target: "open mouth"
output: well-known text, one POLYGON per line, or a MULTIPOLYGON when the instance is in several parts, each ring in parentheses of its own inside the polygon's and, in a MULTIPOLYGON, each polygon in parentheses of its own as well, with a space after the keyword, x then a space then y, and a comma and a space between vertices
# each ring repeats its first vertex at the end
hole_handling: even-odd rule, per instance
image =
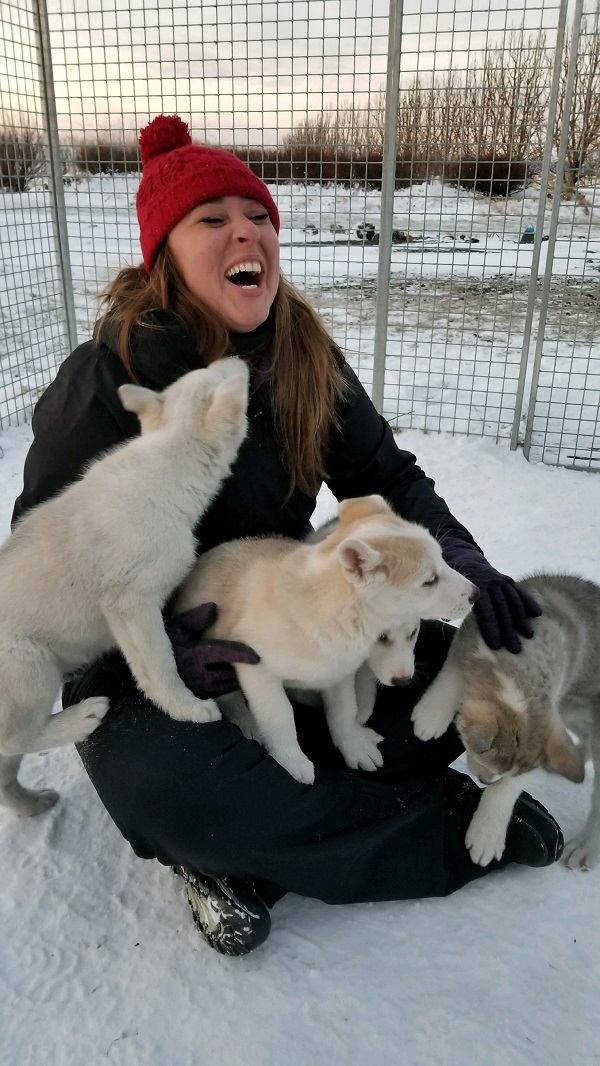
POLYGON ((243 263, 237 264, 227 270, 225 274, 225 278, 234 285, 239 288, 246 289, 256 289, 260 286, 262 269, 260 263, 253 261, 249 261, 243 263))

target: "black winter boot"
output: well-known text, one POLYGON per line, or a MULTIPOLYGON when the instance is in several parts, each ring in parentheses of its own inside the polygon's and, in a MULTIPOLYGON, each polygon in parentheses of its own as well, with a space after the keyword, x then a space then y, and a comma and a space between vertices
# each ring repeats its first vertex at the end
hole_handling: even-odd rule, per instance
POLYGON ((262 944, 268 936, 271 928, 270 912, 250 883, 229 877, 219 878, 203 874, 186 867, 173 867, 174 872, 183 878, 186 885, 187 895, 195 924, 210 946, 221 954, 238 956, 247 954, 262 944))
POLYGON ((524 791, 517 800, 507 832, 505 852, 501 858, 508 863, 513 862, 535 867, 542 867, 551 865, 561 858, 564 847, 564 838, 558 823, 541 803, 524 791))
MULTIPOLYGON (((500 861, 502 865, 516 863, 534 867, 550 866, 559 859, 564 847, 564 838, 559 825, 542 804, 524 791, 517 800, 507 831, 505 850, 500 861)), ((454 770, 448 770, 443 779, 443 789, 449 809, 454 813, 465 834, 478 805, 482 791, 469 776, 454 770)))

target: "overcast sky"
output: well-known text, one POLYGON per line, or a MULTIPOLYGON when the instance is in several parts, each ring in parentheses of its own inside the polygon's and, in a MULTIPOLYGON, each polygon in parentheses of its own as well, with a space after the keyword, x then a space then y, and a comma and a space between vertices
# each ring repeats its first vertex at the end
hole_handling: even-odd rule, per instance
MULTIPOLYGON (((274 0, 270 2, 188 2, 179 0, 95 0, 48 0, 56 100, 62 129, 124 127, 133 131, 155 113, 177 111, 192 122, 194 133, 242 143, 275 143, 305 115, 335 108, 337 99, 361 104, 384 87, 387 57, 388 0, 274 0)), ((416 73, 446 72, 452 65, 463 71, 486 46, 498 44, 512 27, 524 27, 526 34, 544 29, 551 35, 558 22, 559 0, 423 0, 405 0, 402 33, 402 78, 407 84, 416 73)), ((36 82, 35 57, 27 42, 32 15, 3 4, 5 55, 0 56, 0 85, 3 108, 35 111, 36 82)))

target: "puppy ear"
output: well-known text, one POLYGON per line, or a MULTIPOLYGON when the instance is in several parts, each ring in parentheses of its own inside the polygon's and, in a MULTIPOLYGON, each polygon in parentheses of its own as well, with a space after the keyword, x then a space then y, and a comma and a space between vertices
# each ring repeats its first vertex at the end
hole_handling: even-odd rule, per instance
POLYGON ((547 769, 563 776, 574 783, 580 783, 584 780, 585 772, 585 762, 582 748, 577 746, 563 727, 559 725, 553 732, 547 741, 545 755, 545 765, 547 769))
POLYGON ((248 378, 249 376, 247 366, 243 360, 236 356, 225 356, 225 357, 211 361, 205 369, 208 369, 211 376, 216 380, 225 380, 235 376, 242 375, 248 378))
POLYGON ((240 418, 247 408, 248 402, 248 376, 240 373, 223 380, 218 384, 213 395, 212 401, 206 418, 207 424, 211 425, 216 421, 226 420, 233 422, 240 418))
POLYGON ((339 503, 339 519, 341 524, 353 522, 370 517, 375 514, 391 514, 391 509, 382 496, 378 495, 371 495, 369 496, 347 499, 339 503))
POLYGON ((366 584, 372 576, 381 559, 381 553, 363 541, 356 538, 347 538, 342 541, 337 550, 345 575, 354 585, 366 584))
POLYGON ((464 708, 458 715, 456 721, 456 726, 467 749, 471 749, 475 754, 483 754, 489 751, 492 747, 498 731, 498 725, 496 716, 488 705, 479 705, 465 714, 464 708))
POLYGON ((140 421, 145 420, 149 423, 159 424, 164 402, 162 394, 138 385, 129 383, 120 386, 117 390, 120 401, 125 409, 138 415, 140 421))

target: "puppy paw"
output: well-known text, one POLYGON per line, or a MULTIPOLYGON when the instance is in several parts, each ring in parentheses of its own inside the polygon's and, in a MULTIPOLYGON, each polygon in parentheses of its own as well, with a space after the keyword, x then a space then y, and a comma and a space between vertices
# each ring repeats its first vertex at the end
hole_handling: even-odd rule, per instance
POLYGON ((171 700, 168 707, 161 704, 157 705, 173 718, 178 721, 191 722, 197 724, 205 724, 220 720, 222 715, 214 699, 201 700, 191 695, 182 699, 171 700))
POLYGON ((432 740, 442 736, 449 728, 453 719, 453 713, 449 717, 446 710, 438 705, 433 705, 422 699, 413 710, 411 717, 415 734, 422 741, 432 740))
POLYGON ((95 722, 94 728, 99 725, 109 709, 110 703, 108 697, 100 696, 85 698, 79 705, 82 710, 85 706, 85 716, 90 723, 95 722))
POLYGON ((194 701, 194 705, 192 708, 192 716, 189 720, 196 723, 205 724, 221 720, 222 716, 221 712, 215 700, 211 699, 201 700, 199 699, 194 701))
POLYGON ((494 859, 500 859, 505 849, 506 837, 504 830, 500 832, 495 826, 487 824, 484 820, 478 819, 476 812, 469 826, 465 839, 466 846, 474 863, 483 867, 488 865, 494 859))
POLYGON ((588 871, 594 868, 598 863, 600 859, 600 840, 594 840, 583 834, 583 835, 568 842, 565 846, 562 858, 564 865, 571 869, 578 869, 584 871, 588 871))
POLYGON ((102 696, 84 698, 80 703, 64 710, 57 717, 57 723, 60 724, 60 718, 65 715, 65 728, 73 729, 68 739, 75 743, 80 743, 87 739, 98 727, 108 711, 110 704, 109 698, 102 696))
POLYGON ((301 752, 298 756, 286 758, 285 762, 281 762, 285 769, 299 782, 303 784, 310 785, 314 784, 315 772, 315 768, 313 763, 305 756, 301 752))
POLYGON ((338 746, 347 765, 354 769, 360 769, 372 772, 383 765, 383 758, 377 746, 384 738, 370 728, 362 726, 343 738, 338 746))

